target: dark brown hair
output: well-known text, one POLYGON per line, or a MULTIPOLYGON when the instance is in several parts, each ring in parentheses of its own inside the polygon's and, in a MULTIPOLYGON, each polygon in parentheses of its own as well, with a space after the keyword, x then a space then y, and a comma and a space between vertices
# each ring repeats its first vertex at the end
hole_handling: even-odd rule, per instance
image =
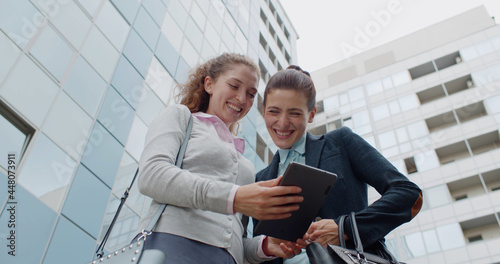
POLYGON ((242 64, 247 66, 256 73, 260 80, 260 68, 252 59, 244 55, 232 53, 224 53, 221 55, 211 59, 191 71, 189 79, 186 83, 180 84, 176 88, 180 90, 177 96, 178 100, 180 97, 180 103, 186 105, 192 113, 201 111, 205 113, 208 108, 210 96, 204 89, 205 78, 208 76, 215 82, 218 77, 230 69, 234 65, 242 64))
POLYGON ((263 105, 266 105, 267 94, 276 89, 293 90, 303 93, 306 96, 308 109, 310 111, 315 108, 316 100, 315 102, 316 94, 315 87, 313 82, 310 76, 309 72, 305 71, 298 66, 294 65, 290 65, 284 70, 279 71, 270 78, 266 86, 264 94, 263 105))

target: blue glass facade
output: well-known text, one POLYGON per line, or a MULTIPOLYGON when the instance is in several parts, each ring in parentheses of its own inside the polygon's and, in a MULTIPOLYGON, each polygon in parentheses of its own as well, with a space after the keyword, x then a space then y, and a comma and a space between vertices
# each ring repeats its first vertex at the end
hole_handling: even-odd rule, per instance
MULTIPOLYGON (((0 263, 82 263, 90 261, 119 204, 119 199, 130 182, 139 160, 148 126, 162 107, 172 102, 175 84, 185 81, 189 70, 207 59, 223 52, 246 53, 263 67, 265 75, 273 74, 277 64, 286 65, 295 59, 295 33, 277 1, 190 0, 61 0, 57 1, 13 0, 0 0, 0 121, 2 136, 0 145, 0 263), (263 49, 259 43, 259 34, 264 34, 270 43, 279 37, 285 46, 270 45, 263 49), (12 218, 9 208, 16 201, 15 227, 9 227, 8 223, 12 218), (15 250, 8 247, 10 231, 15 232, 15 250), (9 168, 8 154, 15 158, 15 167, 9 168), (16 186, 9 185, 9 176, 15 174, 16 186), (276 55, 273 62, 268 54, 272 48, 276 55), (269 19, 262 19, 261 12, 267 13, 269 19), (274 36, 268 32, 270 27, 274 27, 274 36), (270 9, 272 3, 279 8, 270 9), (284 55, 292 54, 292 59, 284 55)), ((142 212, 146 211, 150 201, 134 188, 107 243, 107 250, 113 250, 129 242, 134 235, 142 212)), ((268 150, 267 146, 258 146, 258 131, 262 131, 262 117, 258 111, 256 105, 241 123, 239 135, 245 139, 247 144, 245 154, 260 170, 267 161, 268 156, 256 152, 259 148, 268 150)), ((262 91, 264 80, 259 84, 262 91)))

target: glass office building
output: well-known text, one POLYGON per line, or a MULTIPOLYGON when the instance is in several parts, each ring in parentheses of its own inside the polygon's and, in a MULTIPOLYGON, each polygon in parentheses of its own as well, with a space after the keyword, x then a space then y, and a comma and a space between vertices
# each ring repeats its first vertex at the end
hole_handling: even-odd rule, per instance
MULTIPOLYGON (((98 243, 102 238, 137 167, 148 126, 162 107, 172 102, 175 84, 186 80, 189 70, 205 60, 223 52, 246 53, 260 65, 263 77, 258 90, 263 91, 265 81, 278 70, 296 62, 296 32, 277 0, 0 0, 0 208, 0 263, 19 263, 26 264, 83 263, 91 260, 98 243)), ((261 116, 256 105, 241 123, 240 134, 246 141, 245 155, 260 169, 267 163, 271 151, 261 116)), ((149 200, 138 193, 135 186, 109 239, 106 249, 113 250, 129 242, 135 234, 141 213, 148 209, 149 200)))
MULTIPOLYGON (((388 245, 401 260, 411 264, 432 263, 500 263, 500 77, 500 27, 488 14, 484 7, 479 7, 384 45, 359 54, 311 73, 318 90, 318 113, 310 130, 313 133, 324 133, 342 126, 350 127, 384 155, 402 172, 423 189, 424 203, 422 210, 415 219, 391 232, 387 237, 388 245)), ((375 201, 380 195, 370 188, 370 200, 375 201)))

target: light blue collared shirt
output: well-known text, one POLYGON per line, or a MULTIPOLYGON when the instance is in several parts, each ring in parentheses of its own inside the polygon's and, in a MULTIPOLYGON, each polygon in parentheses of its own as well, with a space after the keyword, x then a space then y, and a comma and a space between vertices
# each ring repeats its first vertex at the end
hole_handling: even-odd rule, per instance
POLYGON ((304 132, 304 135, 289 149, 278 149, 279 157, 280 155, 280 160, 278 174, 277 176, 283 175, 290 162, 294 161, 298 163, 305 164, 305 151, 306 139, 306 135, 304 132))
MULTIPOLYGON (((289 149, 278 149, 280 157, 280 162, 279 166, 278 175, 283 175, 290 162, 294 161, 298 163, 305 164, 305 158, 306 136, 305 132, 304 135, 289 149)), ((290 259, 284 259, 284 264, 309 264, 310 262, 304 249, 301 253, 290 259)))

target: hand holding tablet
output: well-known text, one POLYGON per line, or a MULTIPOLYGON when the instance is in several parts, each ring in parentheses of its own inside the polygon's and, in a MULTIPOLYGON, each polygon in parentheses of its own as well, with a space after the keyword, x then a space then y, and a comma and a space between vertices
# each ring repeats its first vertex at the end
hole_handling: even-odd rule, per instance
POLYGON ((324 201, 337 178, 336 174, 315 168, 310 166, 292 162, 288 167, 280 183, 281 186, 298 186, 302 188, 300 195, 304 197, 304 201, 299 204, 299 210, 292 212, 292 216, 286 219, 274 220, 263 220, 258 223, 255 230, 256 235, 264 234, 269 236, 294 242, 299 238, 302 238, 318 213, 324 201))

